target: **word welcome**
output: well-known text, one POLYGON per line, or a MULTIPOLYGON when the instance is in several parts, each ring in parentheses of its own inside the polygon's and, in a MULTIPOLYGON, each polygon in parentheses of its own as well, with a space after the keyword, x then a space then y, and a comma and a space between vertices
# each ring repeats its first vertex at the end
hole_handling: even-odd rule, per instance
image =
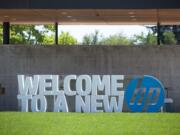
POLYGON ((21 106, 21 111, 26 112, 30 111, 35 112, 47 112, 48 96, 54 96, 53 110, 50 111, 59 112, 69 112, 69 106, 72 106, 71 102, 67 100, 67 97, 76 97, 74 102, 75 106, 75 112, 122 112, 124 98, 124 94, 123 85, 124 75, 102 75, 104 76, 96 75, 67 75, 63 80, 63 88, 60 87, 59 75, 34 75, 32 76, 18 75, 18 81, 19 93, 17 97, 20 102, 21 106), (73 88, 72 86, 75 81, 75 85, 73 88))

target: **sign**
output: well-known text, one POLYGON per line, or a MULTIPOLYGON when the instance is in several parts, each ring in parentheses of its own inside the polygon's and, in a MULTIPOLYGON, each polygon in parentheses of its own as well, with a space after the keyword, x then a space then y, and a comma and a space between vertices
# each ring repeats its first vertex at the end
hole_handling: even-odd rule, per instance
POLYGON ((141 81, 141 78, 139 77, 133 77, 133 78, 129 83, 126 89, 126 93, 125 96, 128 107, 134 112, 142 112, 143 110, 147 112, 155 112, 159 111, 164 102, 165 95, 164 94, 164 88, 160 81, 158 80, 154 77, 145 75, 141 81))
POLYGON ((146 76, 133 76, 128 83, 125 75, 68 75, 63 77, 58 75, 35 75, 31 76, 23 75, 17 75, 18 81, 19 93, 17 96, 21 110, 21 111, 26 112, 30 111, 35 112, 44 112, 48 111, 61 112, 67 112, 71 111, 78 112, 122 112, 124 107, 127 106, 130 111, 137 112, 147 111, 148 112, 155 112, 159 111, 164 102, 164 88, 160 81, 154 77, 145 75, 146 76), (127 86, 124 86, 126 82, 127 86))

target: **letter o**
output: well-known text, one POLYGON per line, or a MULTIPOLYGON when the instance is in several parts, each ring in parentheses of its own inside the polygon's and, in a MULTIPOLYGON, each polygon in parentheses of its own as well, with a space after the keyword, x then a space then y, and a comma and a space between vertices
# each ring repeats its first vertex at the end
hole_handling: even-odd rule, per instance
POLYGON ((47 108, 47 102, 45 96, 41 95, 36 95, 38 96, 33 96, 31 106, 32 112, 46 112, 47 108), (38 99, 40 102, 40 106, 38 106, 38 99))
POLYGON ((91 77, 88 75, 81 75, 77 78, 76 85, 76 90, 79 95, 84 96, 89 95, 91 91, 91 77), (83 81, 85 81, 85 87, 83 90, 83 81))

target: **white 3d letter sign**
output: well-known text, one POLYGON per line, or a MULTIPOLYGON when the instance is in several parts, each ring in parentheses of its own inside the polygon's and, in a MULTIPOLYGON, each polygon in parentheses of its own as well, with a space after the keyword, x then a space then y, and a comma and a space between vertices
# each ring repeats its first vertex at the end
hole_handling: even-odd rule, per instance
POLYGON ((80 112, 122 112, 124 97, 123 85, 124 75, 101 75, 103 76, 97 75, 68 75, 61 81, 63 85, 61 88, 60 85, 59 75, 34 75, 32 76, 18 75, 18 79, 19 93, 17 97, 21 108, 21 111, 26 112, 30 111, 35 112, 44 112, 48 111, 61 112, 67 112, 71 111, 80 112))

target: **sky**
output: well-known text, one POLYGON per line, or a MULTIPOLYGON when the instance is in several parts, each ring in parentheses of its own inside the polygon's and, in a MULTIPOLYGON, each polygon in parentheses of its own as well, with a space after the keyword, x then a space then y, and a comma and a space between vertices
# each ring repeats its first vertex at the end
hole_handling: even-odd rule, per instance
POLYGON ((135 34, 139 34, 143 32, 146 34, 148 32, 145 26, 141 25, 59 25, 58 29, 59 31, 59 35, 62 31, 67 32, 68 32, 73 36, 80 42, 81 42, 84 35, 89 34, 95 32, 95 30, 98 30, 104 37, 108 37, 110 35, 121 33, 128 37, 132 37, 135 34))

